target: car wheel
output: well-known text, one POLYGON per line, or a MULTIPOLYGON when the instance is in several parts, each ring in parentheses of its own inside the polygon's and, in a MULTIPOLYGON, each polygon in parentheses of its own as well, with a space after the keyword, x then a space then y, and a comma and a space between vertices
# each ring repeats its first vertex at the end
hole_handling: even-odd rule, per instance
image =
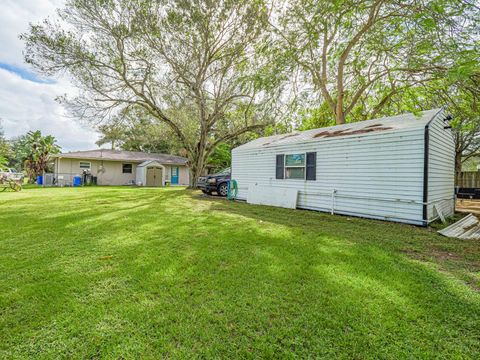
POLYGON ((217 191, 218 194, 223 197, 226 197, 228 192, 228 188, 227 183, 223 183, 219 185, 217 191))

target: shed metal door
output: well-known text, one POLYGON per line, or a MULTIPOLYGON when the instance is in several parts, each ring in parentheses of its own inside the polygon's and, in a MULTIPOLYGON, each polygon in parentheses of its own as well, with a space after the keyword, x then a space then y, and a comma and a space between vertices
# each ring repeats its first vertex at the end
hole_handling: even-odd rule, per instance
POLYGON ((161 186, 162 176, 162 169, 157 167, 151 167, 147 169, 146 185, 149 186, 161 186))

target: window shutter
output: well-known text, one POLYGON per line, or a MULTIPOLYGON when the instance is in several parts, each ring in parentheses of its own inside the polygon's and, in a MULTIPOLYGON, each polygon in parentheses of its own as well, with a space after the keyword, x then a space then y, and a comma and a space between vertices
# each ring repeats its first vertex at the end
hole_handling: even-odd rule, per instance
POLYGON ((306 154, 306 180, 316 180, 316 152, 310 152, 306 154))
POLYGON ((276 157, 276 179, 284 179, 284 154, 277 154, 276 157))

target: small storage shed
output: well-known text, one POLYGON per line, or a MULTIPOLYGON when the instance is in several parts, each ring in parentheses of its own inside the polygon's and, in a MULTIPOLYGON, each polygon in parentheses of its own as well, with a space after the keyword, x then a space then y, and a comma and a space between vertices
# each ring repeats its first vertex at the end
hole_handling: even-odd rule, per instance
POLYGON ((141 163, 137 166, 136 175, 136 184, 139 186, 147 186, 156 187, 165 185, 165 168, 162 164, 157 161, 153 160, 149 160, 141 163))
POLYGON ((444 110, 434 109, 418 115, 408 114, 306 131, 260 138, 233 149, 232 154, 232 178, 238 182, 238 198, 253 203, 315 210, 360 217, 388 220, 426 226, 441 216, 451 216, 454 212, 454 140, 444 110))

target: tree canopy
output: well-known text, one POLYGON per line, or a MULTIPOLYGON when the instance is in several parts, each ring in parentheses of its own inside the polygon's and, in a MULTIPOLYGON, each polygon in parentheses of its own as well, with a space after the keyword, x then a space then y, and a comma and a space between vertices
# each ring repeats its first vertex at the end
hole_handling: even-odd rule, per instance
POLYGON ((277 40, 276 44, 282 60, 291 70, 298 72, 298 81, 306 87, 307 97, 311 97, 314 102, 322 102, 329 118, 334 118, 338 125, 347 121, 374 118, 390 105, 393 97, 412 87, 446 76, 447 72, 455 65, 457 69, 463 65, 457 63, 459 51, 472 51, 478 38, 478 8, 469 2, 438 0, 419 0, 397 1, 385 0, 363 1, 348 1, 287 0, 271 23, 277 40))
POLYGON ((102 130, 103 136, 99 143, 132 150, 173 152, 185 154, 189 159, 193 183, 208 163, 217 156, 223 160, 226 149, 253 136, 362 120, 379 116, 446 105, 456 116, 457 148, 469 154, 477 153, 478 123, 480 9, 477 1, 465 0, 200 0, 113 0, 103 1, 69 0, 57 17, 31 27, 22 37, 26 43, 26 60, 47 75, 66 73, 81 91, 80 97, 63 99, 78 117, 88 119, 102 130), (135 119, 121 120, 126 114, 134 114, 135 119))
POLYGON ((267 17, 265 4, 261 1, 237 0, 211 1, 195 0, 165 1, 129 0, 95 1, 69 0, 60 14, 61 20, 47 21, 41 25, 32 25, 28 34, 23 35, 27 45, 26 60, 45 74, 66 72, 83 92, 77 99, 68 99, 70 105, 77 115, 98 121, 134 107, 140 108, 170 129, 187 152, 194 180, 204 170, 206 160, 217 145, 248 132, 260 129, 272 120, 271 106, 272 92, 277 88, 272 85, 267 64, 258 54, 264 45, 267 17))

